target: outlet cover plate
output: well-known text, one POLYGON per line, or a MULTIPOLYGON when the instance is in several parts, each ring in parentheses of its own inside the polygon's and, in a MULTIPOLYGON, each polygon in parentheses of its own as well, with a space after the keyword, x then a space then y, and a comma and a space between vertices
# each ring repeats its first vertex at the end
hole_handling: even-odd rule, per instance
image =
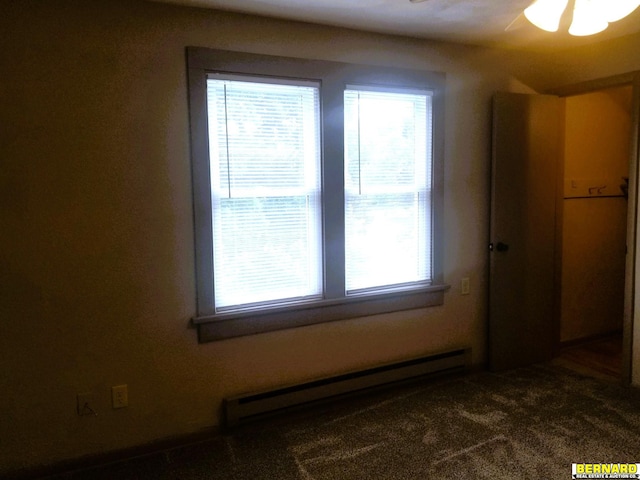
POLYGON ((112 408, 116 409, 128 407, 128 388, 126 384, 124 385, 112 386, 112 408))

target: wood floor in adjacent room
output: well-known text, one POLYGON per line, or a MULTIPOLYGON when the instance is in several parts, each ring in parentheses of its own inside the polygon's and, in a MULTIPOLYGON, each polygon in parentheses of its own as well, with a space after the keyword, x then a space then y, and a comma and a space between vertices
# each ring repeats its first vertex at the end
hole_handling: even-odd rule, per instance
POLYGON ((599 339, 590 341, 577 345, 568 346, 561 349, 560 353, 554 362, 567 368, 605 380, 616 382, 620 382, 622 369, 622 335, 613 335, 599 339))

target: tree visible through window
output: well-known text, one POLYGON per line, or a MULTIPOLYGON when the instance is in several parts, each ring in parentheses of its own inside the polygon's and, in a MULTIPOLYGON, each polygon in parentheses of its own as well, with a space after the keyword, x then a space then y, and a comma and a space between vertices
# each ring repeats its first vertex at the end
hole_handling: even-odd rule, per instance
POLYGON ((345 170, 346 286, 347 292, 376 287, 388 288, 400 284, 431 281, 431 237, 429 228, 431 159, 431 92, 379 91, 352 86, 345 91, 345 170))
POLYGON ((442 304, 444 289, 441 261, 442 237, 442 92, 445 76, 428 72, 304 60, 193 48, 188 49, 192 163, 193 167, 198 311, 195 318, 201 342, 353 317, 442 304))
POLYGON ((321 261, 319 114, 319 90, 317 85, 261 83, 238 78, 212 79, 207 80, 207 87, 213 218, 213 239, 216 307, 219 311, 266 302, 284 302, 307 297, 319 298, 322 294, 321 261))

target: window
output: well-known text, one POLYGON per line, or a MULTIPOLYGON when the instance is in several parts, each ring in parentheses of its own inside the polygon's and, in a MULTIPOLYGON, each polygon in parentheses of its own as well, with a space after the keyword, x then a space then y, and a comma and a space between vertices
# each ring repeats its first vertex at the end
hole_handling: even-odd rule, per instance
POLYGON ((344 97, 345 129, 345 238, 346 253, 345 268, 347 294, 375 289, 392 289, 403 284, 414 286, 431 282, 431 250, 429 224, 431 146, 431 92, 385 91, 347 86, 344 97))
POLYGON ((328 321, 442 304, 445 287, 442 277, 442 101, 444 75, 438 73, 304 60, 195 48, 187 49, 195 223, 197 310, 194 320, 202 342, 328 321))
POLYGON ((210 75, 207 80, 209 157, 211 176, 213 226, 214 290, 216 312, 252 309, 267 305, 322 298, 322 275, 320 167, 319 84, 306 82, 260 82, 255 79, 210 75))

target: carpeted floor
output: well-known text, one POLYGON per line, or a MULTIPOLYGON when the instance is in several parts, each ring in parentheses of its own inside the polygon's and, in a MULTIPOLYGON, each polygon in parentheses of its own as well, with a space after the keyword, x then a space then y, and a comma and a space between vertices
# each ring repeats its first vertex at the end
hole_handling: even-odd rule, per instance
POLYGON ((100 479, 209 479, 322 480, 529 479, 571 479, 571 463, 576 462, 640 462, 640 391, 592 378, 554 364, 547 364, 497 374, 485 372, 457 378, 401 387, 309 409, 250 425, 204 442, 90 470, 54 477, 61 480, 100 479))

